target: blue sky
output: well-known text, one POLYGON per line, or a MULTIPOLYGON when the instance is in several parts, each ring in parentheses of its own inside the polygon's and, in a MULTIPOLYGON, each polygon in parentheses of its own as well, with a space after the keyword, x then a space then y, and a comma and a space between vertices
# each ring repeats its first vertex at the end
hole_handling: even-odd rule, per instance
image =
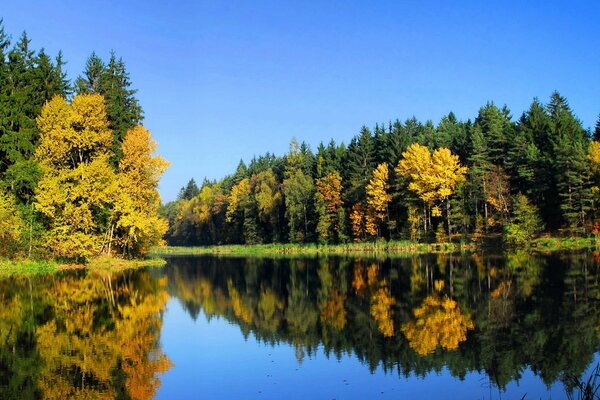
POLYGON ((478 108, 490 100, 509 107, 516 119, 537 96, 545 103, 553 90, 559 90, 568 100, 585 127, 594 125, 600 111, 600 1, 499 1, 489 2, 379 1, 375 2, 341 1, 103 1, 4 1, 0 10, 6 30, 15 39, 26 29, 35 49, 43 47, 53 56, 62 48, 71 79, 80 74, 92 50, 107 60, 111 49, 124 59, 146 115, 145 123, 159 143, 159 152, 173 164, 161 180, 161 193, 165 201, 174 199, 180 187, 193 177, 200 183, 205 176, 213 180, 233 171, 239 161, 267 151, 284 154, 293 135, 315 148, 321 140, 348 141, 362 126, 415 116, 419 119, 437 121, 451 110, 462 120, 476 116, 478 108))

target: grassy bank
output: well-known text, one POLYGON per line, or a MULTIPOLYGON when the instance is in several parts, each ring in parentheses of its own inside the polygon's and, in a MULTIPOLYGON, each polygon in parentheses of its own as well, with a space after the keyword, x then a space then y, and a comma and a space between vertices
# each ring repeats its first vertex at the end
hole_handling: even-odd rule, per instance
POLYGON ((287 256, 302 255, 306 256, 327 255, 396 255, 435 253, 450 253, 476 250, 472 244, 451 243, 437 244, 420 243, 407 241, 379 241, 381 242, 353 243, 333 245, 301 244, 269 244, 247 245, 228 245, 197 247, 160 247, 152 249, 151 254, 156 255, 212 255, 235 256, 287 256))
POLYGON ((91 259, 88 263, 84 264, 74 263, 61 263, 49 260, 34 260, 28 259, 18 260, 0 259, 0 276, 8 276, 16 274, 44 274, 68 270, 85 269, 91 271, 99 271, 116 272, 134 268, 151 267, 161 267, 165 265, 165 260, 157 257, 131 260, 114 257, 101 256, 91 259))
MULTIPOLYGON (((482 247, 469 242, 465 243, 449 243, 437 244, 406 241, 355 243, 332 245, 302 244, 268 244, 246 245, 221 245, 215 246, 181 247, 166 246, 152 249, 151 254, 156 256, 167 255, 208 255, 231 256, 263 256, 267 257, 282 256, 353 255, 384 255, 388 256, 417 254, 471 252, 482 250, 482 247)), ((585 250, 589 249, 593 250, 600 249, 600 242, 597 238, 551 237, 543 237, 533 241, 527 249, 534 252, 585 250)))

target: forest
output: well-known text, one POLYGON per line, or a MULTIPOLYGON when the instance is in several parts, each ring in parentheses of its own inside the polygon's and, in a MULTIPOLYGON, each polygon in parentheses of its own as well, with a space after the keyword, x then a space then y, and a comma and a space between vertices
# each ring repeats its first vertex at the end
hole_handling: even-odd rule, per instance
POLYGON ((402 240, 427 243, 470 243, 481 246, 493 239, 511 246, 528 246, 537 236, 592 237, 600 234, 600 119, 593 128, 584 128, 564 96, 554 91, 546 103, 534 98, 529 108, 516 119, 508 108, 489 102, 480 108, 474 119, 460 120, 451 111, 437 123, 409 118, 362 128, 348 143, 323 142, 313 151, 309 144, 292 139, 287 154, 279 156, 269 152, 239 164, 233 173, 219 180, 205 180, 198 186, 192 178, 174 201, 162 205, 157 186, 169 163, 156 154, 157 144, 143 124, 143 113, 123 60, 113 52, 107 62, 92 52, 81 75, 71 83, 64 70, 65 62, 61 53, 52 59, 43 49, 33 50, 26 32, 13 44, 0 23, 0 257, 28 257, 85 260, 101 254, 142 255, 164 240, 177 246, 276 243, 309 243, 328 244, 402 240))
POLYGON ((234 173, 216 181, 204 180, 199 188, 194 179, 180 190, 177 200, 164 205, 162 213, 170 221, 166 239, 172 245, 256 244, 261 243, 315 243, 324 244, 386 240, 403 240, 444 243, 450 241, 481 244, 491 237, 510 246, 527 246, 540 233, 563 237, 591 237, 600 233, 598 202, 600 191, 600 117, 594 129, 584 128, 564 96, 554 91, 546 104, 534 98, 528 110, 515 120, 508 108, 489 102, 481 107, 474 120, 460 121, 451 111, 436 124, 429 120, 424 123, 414 118, 375 125, 373 129, 363 126, 348 144, 320 143, 314 153, 307 143, 292 139, 288 153, 280 157, 270 153, 255 157, 248 163, 241 160, 234 173))
POLYGON ((78 261, 85 261, 102 254, 109 255, 117 254, 132 257, 141 255, 160 242, 167 229, 167 222, 158 215, 160 197, 157 189, 160 176, 170 164, 155 154, 157 146, 149 131, 142 126, 143 111, 136 97, 123 61, 113 53, 107 63, 93 53, 88 59, 85 70, 73 83, 68 80, 64 71, 65 62, 60 52, 53 60, 43 49, 36 51, 30 47, 31 41, 25 32, 12 46, 0 19, 0 257, 23 258, 49 258, 78 261))

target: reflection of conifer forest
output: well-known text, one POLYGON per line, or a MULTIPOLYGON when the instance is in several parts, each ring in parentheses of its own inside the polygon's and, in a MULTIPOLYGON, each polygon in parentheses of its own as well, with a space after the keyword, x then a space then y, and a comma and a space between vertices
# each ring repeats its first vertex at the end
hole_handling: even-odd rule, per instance
POLYGON ((597 306, 600 296, 598 261, 586 255, 540 256, 515 254, 506 258, 444 255, 393 259, 370 260, 345 258, 276 260, 217 258, 173 258, 167 268, 169 292, 180 300, 193 319, 203 312, 208 318, 223 317, 239 325, 244 335, 253 335, 260 341, 273 344, 283 341, 295 347, 299 363, 322 347, 328 356, 339 358, 346 353, 352 353, 373 370, 379 365, 402 376, 414 373, 421 376, 446 366, 455 377, 461 378, 471 371, 486 372, 492 383, 502 388, 519 377, 526 367, 530 367, 547 385, 571 375, 580 376, 590 364, 599 346, 600 313, 597 306))

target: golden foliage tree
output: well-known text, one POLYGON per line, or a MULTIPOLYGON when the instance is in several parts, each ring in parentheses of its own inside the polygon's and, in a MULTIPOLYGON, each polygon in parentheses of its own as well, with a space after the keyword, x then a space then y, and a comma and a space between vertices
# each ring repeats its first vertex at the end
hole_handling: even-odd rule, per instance
POLYGON ((440 148, 431 153, 428 148, 417 143, 414 143, 403 153, 403 157, 396 168, 396 172, 409 180, 408 189, 414 192, 428 207, 433 207, 432 216, 442 216, 437 204, 446 202, 449 237, 451 235, 450 226, 450 207, 449 198, 456 190, 458 184, 464 181, 467 167, 461 165, 457 155, 453 155, 448 148, 440 148))
POLYGON ((168 228, 168 222, 157 214, 160 203, 160 196, 158 192, 158 184, 160 178, 169 165, 163 158, 154 154, 158 146, 144 126, 139 125, 128 130, 125 136, 122 146, 123 155, 119 163, 119 194, 116 198, 115 205, 116 217, 116 227, 120 232, 118 241, 124 252, 135 255, 145 253, 150 247, 159 243, 168 228))
POLYGON ((111 253, 113 243, 119 245, 123 251, 131 255, 141 254, 161 239, 167 228, 167 223, 157 216, 160 199, 157 189, 159 178, 169 164, 160 157, 152 154, 156 151, 156 144, 146 129, 139 125, 129 130, 122 144, 123 157, 116 172, 109 163, 112 154, 113 134, 109 127, 103 96, 96 94, 82 94, 74 97, 70 104, 63 98, 56 96, 44 106, 37 120, 40 136, 40 143, 35 155, 42 169, 42 177, 36 189, 35 207, 44 217, 49 230, 46 245, 57 257, 83 259, 102 253, 111 253))
POLYGON ((389 182, 389 169, 387 163, 382 163, 373 171, 373 175, 366 187, 366 191, 368 211, 367 210, 368 219, 367 217, 368 222, 366 226, 367 233, 373 236, 379 236, 379 226, 388 215, 388 205, 391 201, 391 196, 388 192, 390 187, 389 182))
POLYGON ((241 209, 243 211, 250 201, 250 182, 248 178, 244 178, 237 184, 232 187, 231 192, 229 198, 229 203, 226 214, 226 218, 227 222, 232 222, 236 213, 241 209))
POLYGON ((62 97, 55 97, 45 105, 37 121, 40 132, 40 144, 35 155, 42 169, 42 177, 36 189, 36 209, 46 217, 49 227, 49 238, 46 245, 56 256, 72 258, 85 258, 101 252, 107 244, 106 236, 107 228, 105 210, 109 209, 117 190, 116 176, 109 164, 109 152, 112 141, 112 134, 109 128, 103 98, 99 95, 77 95, 69 105, 62 97))
POLYGON ((334 171, 321 178, 316 180, 316 192, 315 196, 316 206, 319 217, 317 227, 317 232, 321 241, 325 243, 341 239, 343 228, 342 224, 344 219, 343 208, 343 201, 341 196, 342 188, 342 179, 338 171, 334 171))
POLYGON ((0 256, 14 255, 14 246, 20 239, 23 227, 23 223, 21 219, 13 196, 7 194, 0 190, 0 256))

